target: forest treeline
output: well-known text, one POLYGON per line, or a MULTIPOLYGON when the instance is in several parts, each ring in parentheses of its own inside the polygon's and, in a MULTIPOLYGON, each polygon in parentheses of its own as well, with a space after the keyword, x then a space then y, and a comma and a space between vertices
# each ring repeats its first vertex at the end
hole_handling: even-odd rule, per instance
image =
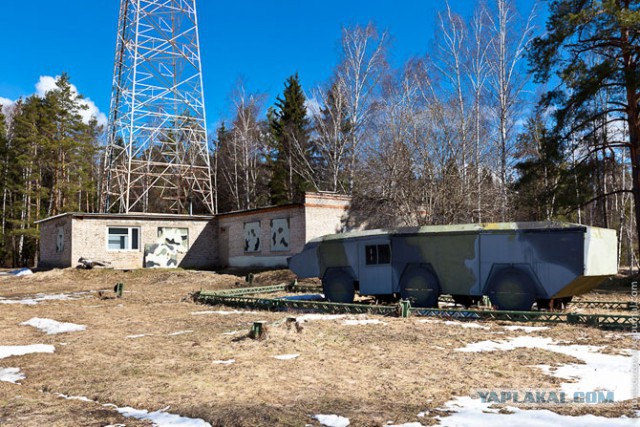
MULTIPOLYGON (((635 197, 640 189, 640 178, 632 155, 639 146, 637 57, 638 7, 618 2, 589 3, 558 0, 550 2, 546 33, 534 26, 537 10, 517 11, 512 0, 481 1, 471 16, 459 16, 446 4, 436 18, 438 26, 426 54, 414 56, 399 68, 390 66, 391 34, 370 24, 342 28, 336 67, 327 81, 318 87, 303 87, 304 76, 290 75, 274 105, 267 105, 265 93, 249 93, 239 81, 230 97, 231 112, 210 137, 216 211, 224 212, 299 201, 304 191, 324 191, 351 195, 353 199, 349 222, 373 227, 500 221, 560 220, 618 229, 622 265, 630 263, 637 237, 635 197)), ((78 113, 83 103, 71 90, 68 76, 61 76, 54 91, 18 101, 0 121, 2 220, 0 259, 5 265, 30 265, 37 256, 37 220, 66 211, 97 211, 103 143, 97 122, 83 123, 78 113)))

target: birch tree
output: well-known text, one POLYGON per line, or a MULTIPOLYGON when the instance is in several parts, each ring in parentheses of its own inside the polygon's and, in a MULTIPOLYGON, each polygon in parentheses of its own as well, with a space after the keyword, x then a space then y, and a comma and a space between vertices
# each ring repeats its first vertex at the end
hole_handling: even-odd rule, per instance
POLYGON ((336 74, 336 83, 345 97, 347 114, 349 124, 347 173, 348 177, 347 191, 351 192, 354 184, 354 173, 361 149, 373 118, 377 92, 380 83, 385 75, 388 67, 386 58, 388 41, 389 37, 387 31, 379 32, 372 23, 365 26, 343 27, 342 32, 340 59, 336 74))
POLYGON ((501 187, 500 208, 500 216, 503 221, 509 217, 509 207, 508 186, 511 181, 511 156, 515 141, 514 127, 522 105, 522 96, 527 78, 521 69, 527 47, 533 39, 535 10, 535 5, 531 10, 526 21, 522 22, 515 8, 515 2, 511 0, 494 0, 494 8, 488 15, 491 33, 490 56, 490 70, 489 83, 494 102, 495 139, 499 162, 497 169, 501 187))

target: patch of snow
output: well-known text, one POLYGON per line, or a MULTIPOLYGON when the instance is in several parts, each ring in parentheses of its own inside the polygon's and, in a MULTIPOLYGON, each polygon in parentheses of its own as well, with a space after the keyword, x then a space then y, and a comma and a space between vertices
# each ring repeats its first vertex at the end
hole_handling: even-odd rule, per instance
POLYGON ((422 418, 429 414, 429 411, 424 411, 419 413, 418 412, 417 417, 418 417, 422 418))
POLYGON ((331 415, 318 414, 313 416, 313 418, 323 425, 329 427, 346 427, 350 425, 350 421, 347 418, 333 414, 331 415))
POLYGON ((126 417, 150 421, 155 425, 159 427, 211 427, 211 424, 208 423, 201 419, 189 418, 161 411, 150 412, 129 407, 116 407, 115 409, 121 414, 126 417))
POLYGON ((301 295, 297 295, 280 297, 276 298, 277 299, 283 300, 304 301, 315 301, 320 300, 324 298, 324 295, 320 294, 305 294, 301 295))
POLYGON ((310 314, 305 314, 301 316, 296 317, 297 322, 303 322, 323 320, 331 320, 342 319, 348 316, 345 315, 335 314, 326 314, 308 313, 310 314))
POLYGON ((218 360, 212 362, 215 364, 220 364, 227 365, 235 363, 235 359, 231 359, 227 360, 218 360))
POLYGON ((455 349, 462 352, 503 351, 512 350, 516 348, 537 348, 562 354, 581 360, 585 364, 576 364, 572 363, 560 366, 552 372, 544 367, 540 367, 544 372, 563 379, 570 379, 575 382, 562 384, 562 390, 569 396, 573 396, 574 392, 584 392, 602 390, 614 392, 616 402, 631 399, 638 396, 634 396, 632 379, 633 371, 638 369, 637 362, 632 356, 603 354, 600 350, 604 347, 584 345, 561 345, 550 338, 530 336, 519 336, 506 341, 484 341, 470 344, 463 348, 455 349))
POLYGON ((539 326, 521 326, 515 325, 513 326, 504 326, 504 329, 511 331, 521 330, 527 333, 541 331, 550 329, 549 327, 539 326))
POLYGON ((0 346, 0 359, 7 358, 13 356, 20 356, 33 353, 54 353, 55 347, 51 345, 37 344, 32 345, 18 346, 0 346))
POLYGON ((193 312, 190 314, 195 315, 208 315, 212 314, 219 315, 223 315, 244 314, 258 314, 258 312, 252 311, 241 311, 235 310, 231 311, 219 310, 210 310, 208 311, 203 311, 193 312))
POLYGON ((34 273, 28 268, 20 268, 22 269, 13 270, 8 272, 10 275, 17 276, 24 276, 31 275, 34 273))
MULTIPOLYGON (((119 407, 110 403, 108 403, 101 406, 113 408, 125 417, 151 421, 155 427, 211 427, 210 424, 201 419, 190 418, 165 412, 171 407, 166 407, 158 411, 150 412, 145 410, 141 410, 129 407, 119 407)), ((59 397, 70 400, 78 400, 88 402, 92 402, 99 403, 82 396, 69 396, 62 394, 58 394, 59 397)), ((121 424, 115 424, 114 426, 124 426, 121 424)))
POLYGON ((464 328, 469 328, 482 329, 489 330, 490 328, 489 326, 481 325, 477 323, 473 322, 463 322, 449 321, 445 321, 444 324, 449 325, 453 325, 460 326, 464 328))
POLYGON ((77 400, 87 402, 95 402, 90 399, 86 397, 82 396, 71 396, 62 394, 58 394, 58 398, 59 397, 69 400, 77 400))
POLYGON ((347 319, 341 324, 351 326, 357 325, 378 324, 385 324, 387 323, 381 321, 378 319, 347 319))
POLYGON ((20 368, 0 368, 0 381, 5 382, 16 384, 27 377, 20 371, 20 368))
POLYGON ((59 300, 75 300, 78 298, 72 298, 67 295, 63 294, 46 295, 44 294, 36 294, 33 298, 19 299, 1 299, 0 304, 14 304, 31 305, 35 305, 42 301, 59 300))
POLYGON ((179 331, 167 334, 169 335, 167 336, 175 336, 185 334, 193 333, 193 330, 182 330, 184 331, 179 331))
POLYGON ((235 331, 224 332, 221 334, 226 335, 234 335, 240 332, 242 332, 237 330, 235 331))
POLYGON ((141 338, 147 336, 147 334, 139 334, 135 335, 132 335, 126 336, 126 339, 134 339, 141 338))
POLYGON ((289 360, 294 359, 300 356, 300 354, 284 354, 286 355, 282 355, 272 356, 272 357, 279 360, 289 360))
POLYGON ((457 398, 446 403, 441 410, 454 411, 450 416, 442 417, 436 417, 442 427, 474 426, 483 427, 509 427, 516 426, 545 427, 551 425, 556 425, 566 427, 628 427, 637 426, 637 419, 623 417, 617 418, 610 418, 591 415, 573 416, 561 415, 548 410, 524 410, 514 407, 506 407, 512 414, 501 414, 495 409, 490 408, 493 402, 483 402, 479 399, 474 399, 467 396, 457 398))
POLYGON ((21 325, 34 327, 49 335, 62 333, 83 331, 86 330, 86 326, 70 323, 59 322, 54 320, 43 318, 33 318, 20 324, 21 325))

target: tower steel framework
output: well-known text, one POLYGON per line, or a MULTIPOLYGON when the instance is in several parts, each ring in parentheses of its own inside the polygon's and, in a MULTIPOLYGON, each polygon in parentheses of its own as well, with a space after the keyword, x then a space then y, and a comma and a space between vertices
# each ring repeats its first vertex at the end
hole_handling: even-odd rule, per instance
POLYGON ((196 4, 196 0, 121 0, 111 101, 102 189, 102 212, 164 212, 182 213, 191 212, 192 203, 215 214, 208 142, 196 4))

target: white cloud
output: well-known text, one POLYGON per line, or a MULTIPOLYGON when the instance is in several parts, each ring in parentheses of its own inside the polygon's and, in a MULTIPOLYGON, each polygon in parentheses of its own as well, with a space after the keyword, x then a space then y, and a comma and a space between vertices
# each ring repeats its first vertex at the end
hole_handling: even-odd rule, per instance
POLYGON ((2 112, 5 116, 8 115, 10 109, 14 103, 16 101, 9 100, 11 99, 5 98, 0 96, 0 105, 2 109, 2 112))
MULTIPOLYGON (((85 98, 80 101, 80 105, 84 105, 88 108, 79 111, 84 123, 88 123, 92 117, 96 118, 99 125, 107 125, 107 118, 105 114, 99 110, 99 109, 90 98, 85 98)), ((36 82, 36 96, 43 97, 48 92, 57 88, 56 81, 60 76, 53 77, 51 76, 41 76, 37 84, 36 82)), ((75 96, 79 93, 75 85, 71 84, 71 90, 75 96)))
POLYGON ((319 115, 321 112, 321 108, 322 108, 319 102, 316 98, 307 98, 305 101, 305 105, 307 112, 307 117, 310 118, 319 115))

